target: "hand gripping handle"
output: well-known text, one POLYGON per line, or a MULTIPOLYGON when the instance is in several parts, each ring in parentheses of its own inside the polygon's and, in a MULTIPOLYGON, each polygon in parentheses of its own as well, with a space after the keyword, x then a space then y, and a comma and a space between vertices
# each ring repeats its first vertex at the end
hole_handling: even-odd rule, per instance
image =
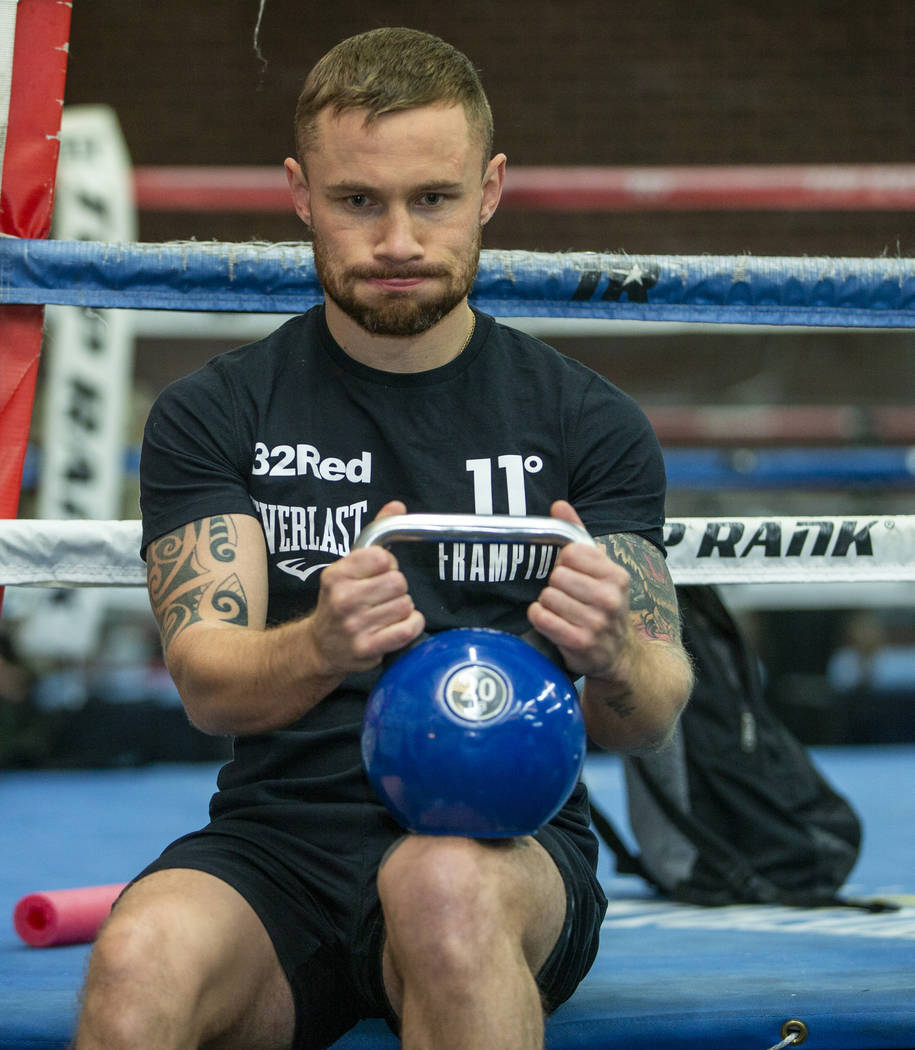
POLYGON ((564 545, 571 542, 581 542, 595 547, 595 541, 582 526, 551 517, 496 515, 489 516, 458 514, 403 514, 377 519, 362 529, 354 543, 354 548, 362 548, 374 544, 387 545, 398 541, 431 540, 447 541, 466 540, 482 542, 525 542, 546 545, 564 545))
MULTIPOLYGON (((400 541, 431 540, 447 541, 462 540, 489 542, 527 542, 536 544, 564 546, 573 541, 595 546, 595 541, 583 527, 553 517, 493 515, 430 514, 394 515, 375 520, 361 530, 353 544, 353 548, 363 548, 374 544, 385 545, 400 541)), ((521 637, 565 670, 565 664, 558 648, 531 628, 521 637)), ((385 663, 391 663, 400 653, 389 655, 385 663)), ((427 638, 425 632, 413 645, 427 638)))

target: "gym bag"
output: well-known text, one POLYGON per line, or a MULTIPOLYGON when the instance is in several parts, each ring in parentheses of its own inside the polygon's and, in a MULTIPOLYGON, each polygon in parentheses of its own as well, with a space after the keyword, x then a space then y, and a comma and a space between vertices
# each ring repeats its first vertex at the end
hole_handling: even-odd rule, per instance
POLYGON ((741 903, 773 903, 805 907, 842 904, 883 911, 887 904, 840 900, 836 894, 857 861, 862 829, 854 809, 825 780, 804 748, 766 704, 757 658, 713 586, 691 585, 676 588, 682 615, 684 644, 695 662, 695 688, 671 744, 658 752, 623 759, 630 824, 641 854, 631 854, 604 813, 592 805, 594 827, 616 853, 619 873, 639 875, 676 901, 713 906, 741 903))

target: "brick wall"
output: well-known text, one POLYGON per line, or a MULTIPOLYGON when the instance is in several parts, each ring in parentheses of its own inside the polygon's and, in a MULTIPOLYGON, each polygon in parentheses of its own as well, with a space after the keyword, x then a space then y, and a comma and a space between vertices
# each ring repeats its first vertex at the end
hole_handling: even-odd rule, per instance
MULTIPOLYGON (((314 60, 340 38, 376 25, 406 24, 438 33, 466 51, 480 69, 496 115, 497 143, 515 164, 662 164, 911 162, 915 106, 915 2, 895 0, 873 5, 842 0, 773 1, 751 5, 712 0, 642 0, 628 5, 606 0, 503 0, 500 4, 468 0, 449 5, 387 0, 344 0, 321 6, 296 0, 264 0, 258 57, 252 44, 260 0, 126 2, 122 0, 75 0, 67 102, 109 102, 119 114, 135 164, 279 164, 291 148, 291 114, 300 82, 314 60)), ((535 215, 503 212, 488 230, 490 247, 623 250, 637 252, 876 255, 883 252, 915 254, 915 222, 910 214, 759 214, 535 215)), ((140 233, 145 241, 184 236, 287 239, 300 236, 298 221, 288 217, 146 215, 140 233)))

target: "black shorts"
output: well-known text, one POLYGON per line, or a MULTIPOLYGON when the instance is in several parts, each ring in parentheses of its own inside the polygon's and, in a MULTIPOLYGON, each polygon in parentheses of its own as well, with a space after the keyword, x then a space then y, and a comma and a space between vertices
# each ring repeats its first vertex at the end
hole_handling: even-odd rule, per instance
MULTIPOLYGON (((385 994, 381 963, 385 932, 375 876, 382 853, 373 848, 359 860, 342 858, 330 851, 315 851, 312 864, 304 867, 300 850, 294 868, 283 860, 284 852, 275 848, 268 828, 265 836, 245 821, 221 820, 178 840, 137 877, 168 868, 191 868, 212 874, 235 888, 250 904, 268 932, 292 990, 296 1013, 294 1050, 318 1050, 332 1044, 363 1017, 381 1017, 396 1033, 399 1022, 385 994)), ((569 834, 549 824, 535 835, 557 864, 566 888, 567 904, 565 924, 556 946, 536 978, 546 1010, 551 1011, 569 998, 594 961, 607 902, 592 866, 569 834)))

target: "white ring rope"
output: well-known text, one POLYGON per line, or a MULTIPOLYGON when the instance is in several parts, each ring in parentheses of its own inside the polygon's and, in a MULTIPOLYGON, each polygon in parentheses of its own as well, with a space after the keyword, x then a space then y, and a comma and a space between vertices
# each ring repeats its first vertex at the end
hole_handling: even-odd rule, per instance
POLYGON ((769 1048, 769 1050, 785 1050, 785 1048, 789 1047, 800 1041, 798 1032, 791 1032, 784 1038, 780 1042, 769 1048))
MULTIPOLYGON (((668 521, 665 531, 669 569, 676 584, 788 583, 862 583, 915 581, 915 515, 838 517, 813 515, 804 517, 752 518, 681 518, 668 521)), ((0 521, 0 586, 137 586, 145 584, 145 566, 139 555, 140 521, 62 520, 19 519, 0 521)))

